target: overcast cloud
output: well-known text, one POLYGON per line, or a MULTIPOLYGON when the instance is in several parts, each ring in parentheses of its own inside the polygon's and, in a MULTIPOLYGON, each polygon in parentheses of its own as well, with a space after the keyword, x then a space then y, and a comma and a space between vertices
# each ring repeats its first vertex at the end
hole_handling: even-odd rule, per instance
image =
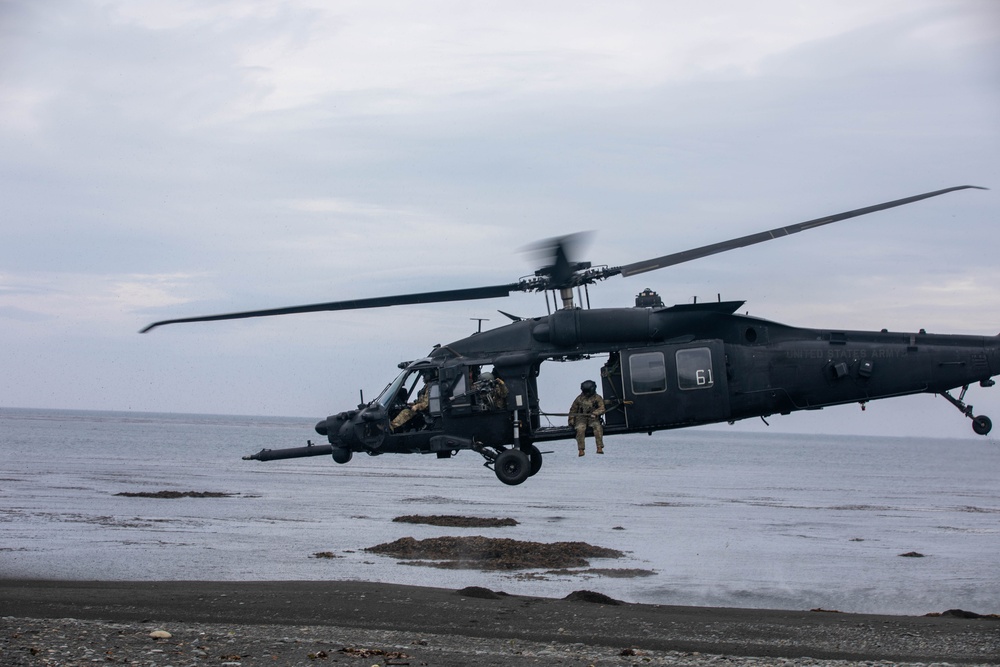
MULTIPOLYGON (((960 184, 986 185, 991 191, 966 191, 631 279, 617 278, 591 289, 593 306, 623 306, 647 285, 673 303, 699 298, 745 299, 753 315, 802 326, 995 334, 1000 330, 1000 229, 1000 4, 992 0, 911 0, 631 2, 404 2, 13 1, 0 5, 0 406, 324 416, 355 404, 360 388, 372 396, 396 373, 396 363, 473 332, 472 316, 503 324, 496 308, 527 316, 546 312, 542 297, 175 326, 140 337, 136 331, 153 320, 360 297, 511 282, 537 268, 521 249, 540 238, 593 229, 585 260, 616 265, 870 204, 960 184)), ((775 419, 777 429, 972 436, 966 420, 940 399, 912 399, 775 419)), ((559 411, 596 364, 548 368, 549 410, 559 411)), ((1000 390, 977 390, 971 401, 1000 419, 1000 390)))

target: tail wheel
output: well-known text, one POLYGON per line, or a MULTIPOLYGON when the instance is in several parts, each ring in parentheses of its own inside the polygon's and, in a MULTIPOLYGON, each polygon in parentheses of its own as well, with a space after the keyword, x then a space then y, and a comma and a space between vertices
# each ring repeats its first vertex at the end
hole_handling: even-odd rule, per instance
POLYGON ((508 485, 517 485, 523 483, 531 473, 531 463, 528 454, 515 447, 504 451, 497 456, 494 465, 495 474, 500 481, 508 485))

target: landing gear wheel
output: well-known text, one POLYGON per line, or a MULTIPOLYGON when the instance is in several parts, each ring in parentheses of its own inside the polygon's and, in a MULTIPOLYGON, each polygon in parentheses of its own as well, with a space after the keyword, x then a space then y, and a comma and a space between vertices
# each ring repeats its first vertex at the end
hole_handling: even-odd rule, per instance
MULTIPOLYGON (((992 430, 992 422, 990 418, 984 415, 977 416, 973 416, 973 406, 964 402, 965 395, 968 389, 969 385, 964 385, 958 398, 953 397, 948 391, 941 392, 941 395, 973 422, 973 429, 976 434, 985 436, 992 430)), ((981 386, 991 386, 995 383, 991 380, 988 382, 985 380, 980 382, 981 386)))
POLYGON ((519 449, 513 448, 504 451, 497 456, 494 465, 495 474, 500 481, 508 485, 517 485, 523 483, 529 476, 531 472, 531 462, 528 455, 519 449))
POLYGON ((335 462, 339 464, 346 464, 352 459, 353 451, 347 448, 337 447, 332 450, 332 457, 335 462))
POLYGON ((530 461, 530 469, 529 476, 534 476, 540 469, 542 465, 542 454, 535 445, 528 445, 522 449, 528 456, 530 461))

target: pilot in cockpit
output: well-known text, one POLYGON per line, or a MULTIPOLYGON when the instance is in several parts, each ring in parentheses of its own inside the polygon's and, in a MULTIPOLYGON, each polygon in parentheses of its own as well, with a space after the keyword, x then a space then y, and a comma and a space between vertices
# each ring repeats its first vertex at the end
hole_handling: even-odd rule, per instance
POLYGON ((424 383, 423 387, 420 391, 416 401, 407 404, 391 421, 390 427, 393 432, 398 431, 419 414, 427 412, 430 401, 430 382, 433 378, 432 371, 426 370, 421 372, 421 377, 424 383))

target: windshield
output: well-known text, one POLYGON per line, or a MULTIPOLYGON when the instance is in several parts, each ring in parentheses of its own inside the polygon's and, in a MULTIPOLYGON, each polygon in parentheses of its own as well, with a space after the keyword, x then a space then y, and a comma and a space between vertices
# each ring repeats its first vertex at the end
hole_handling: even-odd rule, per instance
POLYGON ((389 407, 389 405, 392 401, 392 397, 396 396, 404 382, 408 373, 404 370, 389 384, 375 400, 375 401, 385 407, 389 407))
POLYGON ((374 401, 378 403, 387 409, 393 406, 394 403, 405 404, 409 396, 414 390, 416 384, 421 375, 421 371, 414 369, 402 371, 383 391, 374 401))

